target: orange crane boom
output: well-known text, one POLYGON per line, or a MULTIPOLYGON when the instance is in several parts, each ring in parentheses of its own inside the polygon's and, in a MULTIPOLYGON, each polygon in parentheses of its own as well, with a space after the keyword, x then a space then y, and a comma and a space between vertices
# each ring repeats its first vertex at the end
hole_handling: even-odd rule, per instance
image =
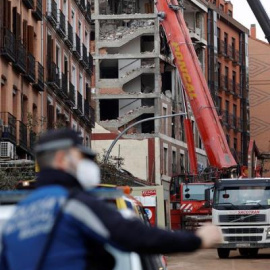
POLYGON ((177 0, 156 0, 156 6, 160 19, 161 25, 165 32, 169 45, 174 56, 175 64, 179 72, 181 78, 198 127, 208 158, 210 165, 219 169, 235 167, 237 164, 232 155, 228 145, 218 116, 205 78, 199 64, 197 56, 195 51, 179 5, 178 4, 177 0))

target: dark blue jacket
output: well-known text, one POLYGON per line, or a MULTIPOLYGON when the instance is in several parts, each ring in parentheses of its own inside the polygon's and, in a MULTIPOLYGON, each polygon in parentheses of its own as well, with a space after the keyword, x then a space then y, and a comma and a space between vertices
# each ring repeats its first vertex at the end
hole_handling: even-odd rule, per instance
POLYGON ((198 249, 201 244, 201 239, 190 233, 182 232, 171 232, 156 228, 147 227, 137 218, 126 219, 116 210, 106 203, 82 190, 75 178, 70 175, 60 171, 49 169, 41 172, 38 179, 39 187, 27 198, 19 203, 12 218, 5 224, 0 247, 0 270, 34 270, 40 258, 41 252, 56 216, 64 203, 63 214, 58 225, 45 261, 44 270, 55 270, 112 269, 113 259, 104 249, 104 244, 108 243, 122 250, 150 254, 190 251, 198 249), (65 203, 72 189, 74 196, 65 203))

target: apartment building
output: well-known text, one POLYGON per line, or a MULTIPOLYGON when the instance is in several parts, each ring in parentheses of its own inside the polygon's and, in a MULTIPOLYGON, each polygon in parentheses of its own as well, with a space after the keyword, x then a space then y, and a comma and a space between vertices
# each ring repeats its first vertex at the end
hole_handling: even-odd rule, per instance
POLYGON ((252 139, 255 140, 257 146, 262 154, 266 157, 269 157, 265 161, 263 174, 265 177, 270 176, 270 159, 269 161, 270 153, 270 120, 268 115, 270 103, 270 92, 269 88, 270 82, 270 45, 267 43, 256 38, 256 25, 252 25, 251 28, 249 40, 249 72, 250 94, 250 134, 252 139))
MULTIPOLYGON (((173 57, 167 43, 165 33, 160 27, 154 1, 142 0, 113 1, 103 0, 94 0, 94 13, 92 17, 95 23, 95 93, 93 97, 96 102, 96 125, 92 135, 92 147, 99 152, 107 151, 112 142, 123 129, 139 121, 149 118, 178 113, 184 110, 184 104, 181 81, 178 72, 173 63, 173 57)), ((112 155, 117 161, 121 157, 124 163, 123 167, 135 176, 152 183, 163 184, 168 189, 168 182, 172 175, 188 172, 189 168, 187 149, 184 127, 184 117, 177 116, 163 119, 142 122, 132 127, 120 139, 112 150, 112 155)), ((207 11, 207 5, 200 1, 182 1, 191 37, 196 47, 203 70, 207 73, 206 65, 207 25, 206 15, 207 11)), ((196 124, 192 121, 195 135, 197 158, 202 167, 207 167, 207 158, 201 141, 196 130, 196 124)))
POLYGON ((211 93, 217 107, 228 143, 237 162, 242 165, 247 165, 248 149, 248 144, 250 139, 249 124, 249 94, 248 71, 248 33, 250 32, 233 18, 233 6, 230 1, 218 0, 208 0, 208 80, 211 93))
POLYGON ((90 145, 91 129, 94 125, 94 111, 90 104, 91 98, 91 77, 93 65, 93 60, 90 53, 91 9, 90 2, 85 0, 78 1, 60 0, 1 0, 0 5, 0 26, 1 30, 0 47, 0 71, 1 81, 0 98, 1 156, 2 160, 9 159, 33 159, 33 147, 37 135, 47 129, 68 126, 80 131, 86 145, 90 145))

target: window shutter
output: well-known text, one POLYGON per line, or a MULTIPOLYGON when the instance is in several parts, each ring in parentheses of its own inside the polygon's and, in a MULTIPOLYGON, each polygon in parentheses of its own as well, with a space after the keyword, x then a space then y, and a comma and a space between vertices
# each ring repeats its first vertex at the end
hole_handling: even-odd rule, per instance
POLYGON ((28 32, 27 30, 28 34, 27 45, 28 45, 27 48, 29 52, 33 55, 34 55, 34 27, 32 26, 28 26, 28 32))

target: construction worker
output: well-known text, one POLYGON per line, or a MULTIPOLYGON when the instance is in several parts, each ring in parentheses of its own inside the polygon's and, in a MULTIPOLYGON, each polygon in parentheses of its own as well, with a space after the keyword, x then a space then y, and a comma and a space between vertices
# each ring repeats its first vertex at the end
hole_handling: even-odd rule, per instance
POLYGON ((212 225, 205 226, 199 229, 196 234, 185 232, 172 232, 157 228, 146 227, 138 218, 125 218, 116 210, 101 200, 89 195, 86 190, 100 183, 100 169, 94 161, 95 153, 81 144, 81 139, 75 131, 68 129, 61 129, 53 131, 49 131, 41 136, 35 148, 37 160, 40 170, 37 181, 37 188, 30 196, 19 203, 13 215, 5 225, 2 234, 0 249, 0 270, 38 269, 49 270, 113 269, 114 260, 104 247, 108 244, 125 251, 132 251, 142 254, 151 254, 195 251, 200 248, 208 248, 222 240, 220 229, 212 225))

